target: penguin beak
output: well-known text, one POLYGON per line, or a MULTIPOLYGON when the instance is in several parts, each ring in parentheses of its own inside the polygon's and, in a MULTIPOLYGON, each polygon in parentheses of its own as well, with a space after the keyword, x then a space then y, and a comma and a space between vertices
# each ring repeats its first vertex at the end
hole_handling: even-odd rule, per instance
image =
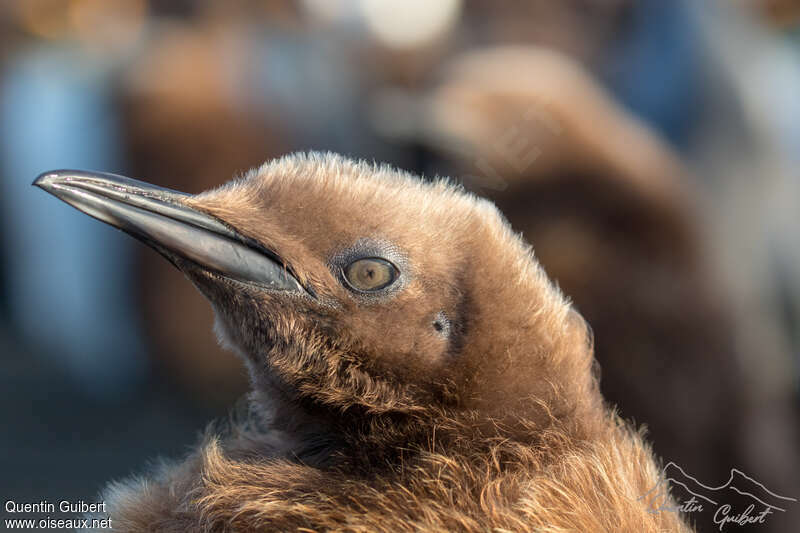
POLYGON ((307 293, 296 278, 288 272, 277 255, 245 237, 216 218, 185 205, 183 201, 191 195, 116 175, 72 170, 56 170, 42 174, 32 183, 83 212, 130 234, 154 248, 181 269, 184 261, 228 278, 269 289, 307 293))

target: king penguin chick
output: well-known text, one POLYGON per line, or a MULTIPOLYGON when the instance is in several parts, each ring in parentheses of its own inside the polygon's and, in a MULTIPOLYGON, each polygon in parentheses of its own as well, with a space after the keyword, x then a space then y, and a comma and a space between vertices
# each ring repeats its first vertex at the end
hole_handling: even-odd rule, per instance
MULTIPOLYGON (((442 180, 429 183, 391 168, 354 162, 329 153, 284 156, 216 190, 191 196, 112 175, 60 170, 40 175, 36 184, 86 213, 135 235, 173 262, 210 301, 216 313, 218 337, 244 359, 252 380, 249 413, 223 431, 209 431, 200 446, 183 462, 164 466, 149 476, 110 485, 104 498, 117 531, 691 531, 675 511, 653 512, 651 499, 642 497, 659 482, 659 469, 642 437, 604 405, 593 370, 592 339, 583 320, 545 276, 527 244, 513 232, 494 205, 442 180)), ((674 505, 665 492, 657 505, 674 505)))

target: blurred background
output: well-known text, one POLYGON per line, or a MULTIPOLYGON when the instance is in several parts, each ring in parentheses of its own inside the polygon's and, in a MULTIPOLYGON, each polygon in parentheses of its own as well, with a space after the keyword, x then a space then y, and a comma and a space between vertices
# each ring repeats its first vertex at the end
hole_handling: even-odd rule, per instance
POLYGON ((298 150, 326 150, 388 163, 428 176, 449 175, 477 193, 491 197, 532 244, 545 267, 593 327, 605 394, 625 417, 648 426, 658 454, 713 484, 723 484, 731 467, 738 467, 781 494, 800 497, 798 431, 800 400, 800 0, 677 1, 641 0, 492 1, 488 0, 230 0, 4 0, 0 5, 0 450, 0 495, 19 501, 93 498, 106 481, 141 471, 157 456, 180 457, 212 418, 223 416, 248 387, 245 371, 233 355, 216 347, 210 308, 181 275, 149 249, 29 187, 36 174, 54 168, 101 169, 192 193, 215 186, 275 156, 298 150))

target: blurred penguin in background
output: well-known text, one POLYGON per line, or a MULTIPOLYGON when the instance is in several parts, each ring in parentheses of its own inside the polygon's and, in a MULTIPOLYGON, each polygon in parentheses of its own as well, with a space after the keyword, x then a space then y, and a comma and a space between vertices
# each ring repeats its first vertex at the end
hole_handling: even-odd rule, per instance
MULTIPOLYGON (((618 408, 622 416, 646 425, 657 454, 666 462, 673 461, 712 485, 725 483, 732 467, 747 471, 785 495, 798 492, 795 422, 789 401, 766 402, 749 394, 732 305, 705 244, 708 235, 697 212, 700 206, 692 177, 671 150, 643 125, 621 109, 579 66, 562 54, 536 47, 506 47, 470 53, 455 60, 425 102, 423 134, 442 159, 442 167, 497 203, 516 230, 524 233, 546 270, 592 325, 604 397, 618 408), (751 449, 749 435, 760 432, 764 422, 782 413, 780 455, 767 458, 751 449)), ((716 528, 708 515, 697 519, 700 530, 716 528)), ((785 530, 778 519, 769 524, 776 531, 785 530)))

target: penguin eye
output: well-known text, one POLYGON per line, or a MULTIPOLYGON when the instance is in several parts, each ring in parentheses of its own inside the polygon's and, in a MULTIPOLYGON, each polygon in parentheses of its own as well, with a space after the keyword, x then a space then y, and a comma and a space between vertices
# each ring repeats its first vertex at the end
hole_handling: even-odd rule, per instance
POLYGON ((397 278, 399 273, 396 267, 391 263, 383 259, 375 257, 357 259, 344 268, 344 276, 347 282, 353 289, 364 292, 374 292, 385 288, 392 284, 397 278))

